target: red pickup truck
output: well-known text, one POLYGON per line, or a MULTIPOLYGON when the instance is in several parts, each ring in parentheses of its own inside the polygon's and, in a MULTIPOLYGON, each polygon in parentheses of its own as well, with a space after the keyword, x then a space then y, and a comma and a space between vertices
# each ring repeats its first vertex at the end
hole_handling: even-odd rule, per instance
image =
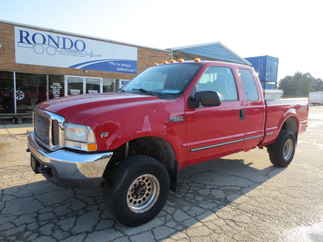
POLYGON ((178 172, 184 167, 241 151, 247 151, 256 147, 267 148, 271 162, 277 167, 287 167, 293 158, 299 133, 306 131, 309 106, 306 100, 287 100, 265 101, 262 88, 255 72, 250 66, 232 63, 194 60, 196 61, 181 61, 158 65, 148 69, 140 74, 118 93, 76 96, 57 99, 40 104, 34 114, 34 131, 28 137, 28 149, 31 153, 31 166, 35 173, 42 173, 48 180, 61 184, 96 184, 101 183, 111 211, 120 223, 130 226, 137 226, 150 220, 160 212, 166 202, 170 188, 175 192, 178 172))

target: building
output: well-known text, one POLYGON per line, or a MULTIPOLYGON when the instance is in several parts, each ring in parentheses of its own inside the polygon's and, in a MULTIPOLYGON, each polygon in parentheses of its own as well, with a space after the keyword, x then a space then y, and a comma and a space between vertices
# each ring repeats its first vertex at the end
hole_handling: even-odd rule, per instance
POLYGON ((115 91, 124 80, 129 80, 150 66, 169 58, 169 51, 145 47, 77 34, 7 22, 0 20, 0 118, 20 116, 22 114, 29 115, 37 103, 54 98, 71 95, 108 92, 115 91))
POLYGON ((146 47, 78 34, 8 22, 0 21, 0 119, 29 117, 36 104, 51 99, 72 95, 111 92, 115 91, 125 83, 147 68, 170 58, 177 58, 192 59, 196 57, 207 60, 226 61, 251 65, 248 61, 242 58, 219 42, 174 48, 165 50, 146 47))
POLYGON ((189 59, 198 58, 205 60, 225 61, 230 62, 242 64, 251 65, 251 63, 246 60, 247 59, 242 58, 237 54, 231 50, 221 43, 219 42, 213 42, 211 43, 201 44, 181 47, 173 48, 169 49, 173 58, 183 58, 189 60, 189 59))

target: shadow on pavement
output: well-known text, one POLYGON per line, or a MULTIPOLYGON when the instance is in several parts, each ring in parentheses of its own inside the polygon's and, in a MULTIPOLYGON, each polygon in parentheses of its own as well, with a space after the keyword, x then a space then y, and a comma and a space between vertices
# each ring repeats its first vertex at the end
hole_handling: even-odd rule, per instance
POLYGON ((217 212, 232 203, 282 171, 269 165, 262 169, 256 169, 244 160, 226 158, 207 162, 184 169, 180 174, 178 190, 175 194, 171 192, 167 204, 160 214, 152 221, 142 226, 134 228, 127 228, 117 223, 111 216, 104 206, 101 188, 88 190, 72 189, 66 189, 58 187, 46 181, 42 181, 0 190, 0 241, 15 241, 19 240, 26 241, 111 241, 117 239, 124 241, 130 240, 145 241, 160 240, 169 238, 176 239, 187 239, 190 233, 200 229, 201 223, 209 225, 210 230, 221 228, 215 224, 219 219, 217 212))

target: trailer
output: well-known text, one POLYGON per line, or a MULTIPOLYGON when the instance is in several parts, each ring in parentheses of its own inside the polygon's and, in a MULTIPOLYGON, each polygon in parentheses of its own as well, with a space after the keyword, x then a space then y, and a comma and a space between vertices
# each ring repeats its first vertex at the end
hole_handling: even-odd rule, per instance
POLYGON ((314 92, 310 92, 309 95, 309 103, 313 105, 323 105, 323 91, 316 91, 314 92))

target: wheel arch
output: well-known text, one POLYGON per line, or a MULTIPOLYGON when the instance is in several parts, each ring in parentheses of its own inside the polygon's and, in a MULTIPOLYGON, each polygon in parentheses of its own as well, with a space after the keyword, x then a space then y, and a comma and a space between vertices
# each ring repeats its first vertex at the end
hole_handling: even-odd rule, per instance
POLYGON ((280 132, 284 129, 288 129, 293 131, 293 134, 294 132, 297 138, 299 127, 299 121, 296 116, 290 116, 286 118, 282 124, 280 128, 280 132))
POLYGON ((104 176, 108 177, 110 170, 117 166, 119 162, 125 159, 129 156, 138 155, 145 155, 150 156, 154 158, 163 164, 166 168, 169 174, 171 182, 171 188, 174 192, 176 190, 178 169, 178 163, 176 159, 176 154, 174 149, 172 145, 167 141, 159 137, 151 136, 146 136, 133 139, 126 142, 113 151, 114 154, 110 161, 105 169, 104 176))
POLYGON ((277 137, 274 139, 277 139, 283 130, 290 130, 294 133, 296 138, 296 142, 297 142, 299 130, 299 121, 296 115, 291 114, 287 116, 281 124, 279 128, 279 132, 277 133, 277 137))

